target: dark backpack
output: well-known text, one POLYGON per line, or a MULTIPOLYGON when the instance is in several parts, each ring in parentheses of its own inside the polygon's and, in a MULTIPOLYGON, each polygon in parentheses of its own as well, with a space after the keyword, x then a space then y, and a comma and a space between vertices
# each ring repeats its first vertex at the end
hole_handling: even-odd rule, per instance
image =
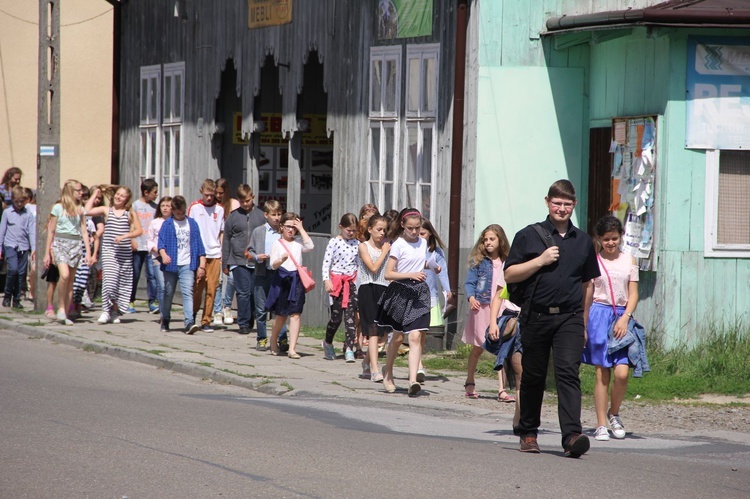
MULTIPOLYGON (((536 288, 541 273, 538 271, 532 283, 529 279, 518 283, 508 283, 507 285, 510 301, 518 306, 522 308, 522 313, 527 312, 530 307, 536 288), (525 290, 528 285, 533 285, 532 292, 528 299, 528 304, 524 300, 525 290)), ((555 244, 551 234, 540 224, 537 223, 532 226, 544 243, 547 249, 555 244)))

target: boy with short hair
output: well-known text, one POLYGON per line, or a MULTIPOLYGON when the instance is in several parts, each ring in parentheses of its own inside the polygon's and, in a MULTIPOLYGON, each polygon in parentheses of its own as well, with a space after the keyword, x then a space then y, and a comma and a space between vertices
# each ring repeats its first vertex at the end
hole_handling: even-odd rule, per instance
POLYGON ((135 313, 134 302, 142 267, 146 265, 147 291, 149 306, 149 312, 155 314, 159 312, 156 278, 147 246, 147 238, 148 228, 155 215, 157 207, 155 201, 158 195, 158 183, 153 179, 149 178, 143 180, 140 187, 141 198, 133 202, 132 207, 140 222, 144 234, 133 240, 134 249, 133 254, 133 283, 128 313, 135 313))
MULTIPOLYGON (((266 323, 267 312, 265 306, 266 297, 270 287, 271 282, 276 271, 272 269, 269 259, 271 245, 282 236, 279 231, 280 220, 282 213, 281 204, 276 200, 269 200, 264 203, 263 209, 266 222, 253 230, 247 250, 248 260, 255 264, 254 299, 254 305, 257 330, 257 341, 256 350, 265 351, 268 347, 266 323)), ((279 344, 281 350, 282 342, 286 343, 286 325, 281 329, 279 344)))
POLYGON ((198 224, 192 219, 186 217, 186 202, 183 196, 175 196, 171 202, 173 215, 165 220, 159 232, 157 249, 161 258, 161 269, 164 274, 164 288, 163 295, 160 299, 161 325, 161 332, 168 332, 171 315, 171 306, 178 279, 182 296, 184 316, 184 334, 194 334, 199 328, 195 323, 193 308, 193 287, 196 279, 205 279, 206 269, 206 258, 198 224))
POLYGON ((36 231, 34 218, 29 210, 25 207, 27 199, 23 188, 17 185, 12 188, 12 206, 6 208, 3 212, 0 221, 0 240, 3 244, 0 248, 0 257, 4 257, 7 263, 7 271, 3 303, 4 308, 11 306, 11 298, 13 308, 22 310, 21 299, 21 294, 25 283, 30 251, 32 256, 35 254, 36 231))
POLYGON ((195 284, 193 299, 193 310, 197 312, 203 303, 203 312, 201 320, 201 331, 208 333, 215 331, 211 325, 213 308, 221 270, 221 262, 222 250, 221 243, 224 224, 224 211, 222 206, 215 201, 216 182, 211 179, 205 179, 200 190, 202 198, 192 203, 188 209, 187 216, 196 222, 200 230, 200 235, 205 251, 205 271, 203 275, 197 274, 195 284), (203 293, 205 289, 205 301, 203 301, 203 293))
POLYGON ((238 187, 237 191, 240 207, 230 213, 225 222, 222 250, 222 267, 225 274, 232 272, 237 297, 239 334, 249 334, 254 306, 251 301, 254 284, 254 277, 256 270, 256 263, 248 259, 246 249, 251 235, 254 230, 265 223, 264 213, 254 205, 254 197, 252 189, 249 185, 243 184, 238 187))

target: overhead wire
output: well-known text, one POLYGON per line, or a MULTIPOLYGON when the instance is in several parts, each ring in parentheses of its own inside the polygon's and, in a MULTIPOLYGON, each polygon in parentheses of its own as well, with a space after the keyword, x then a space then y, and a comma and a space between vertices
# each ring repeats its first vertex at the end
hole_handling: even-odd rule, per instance
MULTIPOLYGON (((70 23, 62 24, 60 26, 61 28, 66 27, 73 26, 89 22, 105 15, 110 12, 112 12, 113 8, 110 8, 105 11, 100 13, 96 15, 82 20, 70 23)), ((36 26, 40 25, 38 22, 27 20, 10 13, 0 8, 0 13, 4 14, 9 17, 24 23, 30 24, 36 26)))

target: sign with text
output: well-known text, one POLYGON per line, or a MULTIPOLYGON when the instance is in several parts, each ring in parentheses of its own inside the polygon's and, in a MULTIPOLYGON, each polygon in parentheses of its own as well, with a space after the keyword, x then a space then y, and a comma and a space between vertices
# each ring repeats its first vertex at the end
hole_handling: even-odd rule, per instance
POLYGON ((292 4, 293 0, 248 0, 248 27, 251 29, 287 24, 292 22, 292 4))
POLYGON ((233 144, 238 145, 246 145, 249 143, 249 139, 247 135, 243 136, 242 131, 242 112, 235 112, 233 115, 233 128, 232 130, 233 144))
POLYGON ((433 15, 433 0, 379 0, 377 3, 378 39, 385 39, 406 38, 428 36, 432 35, 433 15))
POLYGON ((686 147, 700 149, 750 149, 750 43, 747 38, 711 37, 688 37, 687 86, 686 147))

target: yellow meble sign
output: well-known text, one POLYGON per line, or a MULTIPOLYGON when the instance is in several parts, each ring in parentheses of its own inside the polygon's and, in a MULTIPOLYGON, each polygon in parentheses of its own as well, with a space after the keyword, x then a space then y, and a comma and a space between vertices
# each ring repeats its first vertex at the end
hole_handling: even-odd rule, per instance
POLYGON ((249 12, 248 21, 248 25, 250 29, 286 24, 292 22, 292 0, 248 0, 248 6, 249 12))

